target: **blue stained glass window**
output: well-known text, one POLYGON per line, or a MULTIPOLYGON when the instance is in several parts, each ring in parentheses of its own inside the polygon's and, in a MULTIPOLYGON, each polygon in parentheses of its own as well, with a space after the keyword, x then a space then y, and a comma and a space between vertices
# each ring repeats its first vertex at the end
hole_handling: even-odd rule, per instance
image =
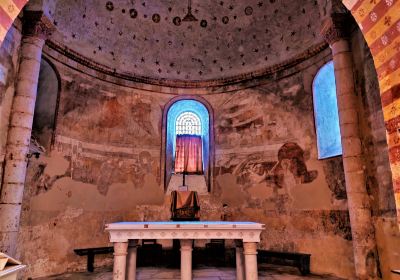
POLYGON ((321 67, 314 80, 313 87, 314 109, 318 150, 318 158, 322 159, 340 155, 342 154, 341 136, 340 132, 338 110, 336 92, 336 85, 334 73, 334 66, 332 61, 331 61, 321 67))

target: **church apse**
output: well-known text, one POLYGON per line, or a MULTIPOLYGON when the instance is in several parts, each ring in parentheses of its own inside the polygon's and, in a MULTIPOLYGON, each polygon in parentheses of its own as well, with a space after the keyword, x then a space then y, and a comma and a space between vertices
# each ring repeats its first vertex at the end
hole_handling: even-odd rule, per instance
MULTIPOLYGON (((33 232, 39 232, 44 236, 43 241, 49 236, 48 227, 63 238, 43 250, 42 257, 55 265, 45 266, 39 263, 31 266, 28 274, 34 276, 63 272, 55 250, 61 245, 66 256, 61 262, 67 266, 84 267, 84 262, 76 259, 72 252, 73 248, 102 246, 107 243, 107 236, 101 232, 105 223, 121 220, 169 220, 169 196, 164 193, 164 186, 160 176, 161 161, 162 109, 172 99, 172 95, 117 86, 78 74, 73 70, 56 63, 61 75, 61 91, 54 146, 38 159, 32 158, 29 163, 22 221, 22 238, 25 250, 24 259, 29 263, 34 256, 28 253, 34 245, 31 241, 33 232), (96 233, 95 237, 78 234, 83 230, 96 233), (71 227, 72 223, 80 227, 71 227)), ((329 248, 330 255, 312 262, 314 271, 334 271, 336 266, 332 259, 351 255, 348 226, 349 222, 344 198, 337 195, 337 189, 343 189, 343 172, 340 167, 340 158, 318 161, 312 115, 311 95, 307 94, 308 85, 302 77, 305 73, 300 72, 287 79, 270 82, 247 89, 240 89, 227 93, 203 95, 214 111, 215 161, 213 170, 214 184, 209 193, 200 195, 201 220, 219 220, 224 203, 233 211, 232 219, 258 221, 266 224, 269 230, 262 235, 261 248, 289 251, 305 251, 320 257, 329 248), (318 246, 309 246, 316 237, 322 240, 318 246)), ((343 275, 351 275, 351 265, 340 267, 343 275)), ((108 259, 100 259, 99 264, 107 264, 108 259)))

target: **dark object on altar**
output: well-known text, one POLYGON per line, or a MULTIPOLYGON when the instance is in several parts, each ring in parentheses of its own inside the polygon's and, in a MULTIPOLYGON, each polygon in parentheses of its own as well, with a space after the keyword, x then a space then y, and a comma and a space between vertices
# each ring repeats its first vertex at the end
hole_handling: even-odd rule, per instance
POLYGON ((199 212, 200 208, 198 195, 196 191, 171 191, 171 221, 199 221, 199 216, 200 218, 199 212))

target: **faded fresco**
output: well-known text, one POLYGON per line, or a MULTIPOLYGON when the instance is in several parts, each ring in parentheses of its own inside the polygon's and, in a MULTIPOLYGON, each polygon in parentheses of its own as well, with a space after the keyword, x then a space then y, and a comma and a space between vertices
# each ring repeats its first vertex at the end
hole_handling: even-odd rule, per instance
MULTIPOLYGON (((316 160, 315 139, 312 120, 312 108, 304 109, 311 101, 310 97, 306 95, 301 75, 295 75, 289 79, 250 90, 239 91, 223 100, 219 100, 220 104, 217 109, 215 132, 216 136, 217 158, 215 172, 217 182, 214 194, 220 195, 228 202, 236 204, 236 200, 231 197, 232 193, 242 192, 241 200, 258 207, 275 210, 282 214, 299 207, 297 202, 296 187, 304 185, 312 186, 317 178, 321 180, 328 168, 317 169, 309 166, 309 161, 316 160), (237 191, 226 191, 227 184, 236 184, 237 191), (305 114, 307 110, 309 114, 305 114)), ((324 192, 324 199, 327 205, 333 205, 337 198, 326 184, 316 187, 324 192)), ((344 183, 343 178, 338 181, 344 183)))
MULTIPOLYGON (((274 203, 276 209, 281 212, 293 204, 293 198, 288 190, 292 186, 298 184, 305 184, 314 181, 318 174, 316 170, 308 171, 305 163, 304 152, 295 142, 286 143, 278 150, 277 161, 269 161, 264 159, 263 154, 257 153, 252 154, 241 160, 236 164, 232 162, 218 162, 222 165, 217 172, 218 175, 231 174, 236 177, 236 183, 242 186, 245 191, 250 189, 256 184, 263 184, 266 192, 271 195, 257 198, 259 200, 263 199, 274 203)), ((217 192, 222 190, 215 190, 217 192)))
POLYGON ((79 139, 85 140, 92 143, 117 143, 120 145, 128 145, 131 147, 159 147, 161 112, 161 107, 156 107, 157 102, 150 96, 146 98, 135 94, 119 94, 103 91, 98 87, 86 84, 78 84, 75 80, 65 82, 65 91, 74 93, 72 94, 63 94, 60 109, 60 134, 67 135, 71 137, 79 136, 79 139))

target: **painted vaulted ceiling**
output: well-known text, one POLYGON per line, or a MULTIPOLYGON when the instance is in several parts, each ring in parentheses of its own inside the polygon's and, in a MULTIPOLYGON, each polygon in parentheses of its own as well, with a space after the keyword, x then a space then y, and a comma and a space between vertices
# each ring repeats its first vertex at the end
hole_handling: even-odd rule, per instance
POLYGON ((313 0, 294 1, 290 0, 191 0, 191 9, 192 21, 185 21, 188 11, 188 2, 184 0, 73 0, 55 0, 49 7, 51 15, 57 28, 51 39, 62 44, 93 61, 107 66, 119 72, 157 79, 192 80, 204 80, 224 78, 260 70, 264 68, 292 58, 322 41, 319 35, 320 25, 318 2, 313 0))

